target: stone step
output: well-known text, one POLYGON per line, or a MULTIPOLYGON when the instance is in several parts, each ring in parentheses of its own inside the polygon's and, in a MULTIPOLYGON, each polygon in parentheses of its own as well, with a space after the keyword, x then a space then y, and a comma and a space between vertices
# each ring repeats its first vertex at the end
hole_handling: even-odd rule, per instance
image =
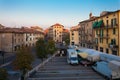
POLYGON ((30 78, 27 80, 106 80, 103 78, 101 78, 93 76, 89 76, 83 77, 85 76, 81 77, 82 76, 78 77, 72 77, 68 76, 70 77, 53 77, 49 78, 51 77, 47 78, 49 77, 41 78, 30 78))

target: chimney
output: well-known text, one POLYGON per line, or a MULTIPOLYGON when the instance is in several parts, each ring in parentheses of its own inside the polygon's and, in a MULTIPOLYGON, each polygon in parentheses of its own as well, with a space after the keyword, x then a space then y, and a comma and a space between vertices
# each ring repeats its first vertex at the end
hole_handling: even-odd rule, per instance
POLYGON ((92 17, 92 13, 89 14, 89 19, 93 18, 92 17))

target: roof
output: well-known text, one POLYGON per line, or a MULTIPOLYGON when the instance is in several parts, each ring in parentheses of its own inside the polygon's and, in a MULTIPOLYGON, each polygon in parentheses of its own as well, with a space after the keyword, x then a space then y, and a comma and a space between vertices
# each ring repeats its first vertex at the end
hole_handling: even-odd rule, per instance
POLYGON ((67 29, 63 29, 63 32, 69 33, 69 30, 67 29))
POLYGON ((44 29, 44 34, 47 34, 49 32, 49 28, 48 27, 45 31, 44 29))
POLYGON ((92 16, 91 18, 80 22, 78 23, 82 23, 92 21, 96 19, 97 18, 99 17, 95 16, 92 16))
POLYGON ((101 12, 100 17, 101 17, 114 13, 119 12, 120 10, 116 10, 118 11, 105 11, 101 12))
POLYGON ((77 24, 77 26, 74 26, 70 28, 71 31, 75 31, 79 29, 80 28, 77 24))
POLYGON ((53 27, 54 26, 63 26, 64 28, 64 26, 58 23, 55 24, 51 26, 53 27))
POLYGON ((0 33, 42 33, 42 32, 34 30, 34 29, 27 28, 21 27, 23 28, 8 28, 0 29, 0 33))

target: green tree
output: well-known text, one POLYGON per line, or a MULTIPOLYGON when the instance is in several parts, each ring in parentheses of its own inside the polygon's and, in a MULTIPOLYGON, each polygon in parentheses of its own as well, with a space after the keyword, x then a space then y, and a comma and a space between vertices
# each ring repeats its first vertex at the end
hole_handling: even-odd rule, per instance
POLYGON ((32 65, 31 67, 32 62, 34 59, 31 52, 31 49, 28 47, 22 46, 24 47, 22 47, 17 51, 15 60, 13 62, 14 69, 19 70, 20 70, 22 75, 21 76, 21 80, 24 80, 25 79, 25 75, 27 72, 27 71, 32 69, 32 65))
POLYGON ((47 54, 46 47, 47 44, 46 43, 44 40, 45 39, 40 38, 36 43, 36 53, 37 57, 41 59, 43 61, 44 58, 47 58, 47 54))
POLYGON ((7 76, 8 74, 6 69, 2 68, 0 68, 0 80, 7 80, 7 76))
POLYGON ((70 34, 66 35, 64 40, 65 40, 66 45, 69 45, 70 43, 70 35, 68 35, 70 34))
POLYGON ((47 47, 46 49, 48 50, 46 50, 48 54, 53 54, 56 50, 55 46, 55 42, 52 40, 48 40, 47 47))

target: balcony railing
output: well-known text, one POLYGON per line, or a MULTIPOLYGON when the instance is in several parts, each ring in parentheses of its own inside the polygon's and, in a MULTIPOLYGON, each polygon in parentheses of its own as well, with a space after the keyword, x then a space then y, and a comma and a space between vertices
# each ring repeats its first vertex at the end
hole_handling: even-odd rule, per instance
POLYGON ((118 26, 118 24, 114 24, 116 25, 110 25, 104 27, 106 28, 117 28, 118 26))
POLYGON ((96 37, 105 38, 109 38, 109 34, 104 35, 102 34, 97 34, 96 37))
POLYGON ((109 46, 108 44, 109 48, 114 49, 118 49, 119 46, 115 44, 109 44, 109 46))

